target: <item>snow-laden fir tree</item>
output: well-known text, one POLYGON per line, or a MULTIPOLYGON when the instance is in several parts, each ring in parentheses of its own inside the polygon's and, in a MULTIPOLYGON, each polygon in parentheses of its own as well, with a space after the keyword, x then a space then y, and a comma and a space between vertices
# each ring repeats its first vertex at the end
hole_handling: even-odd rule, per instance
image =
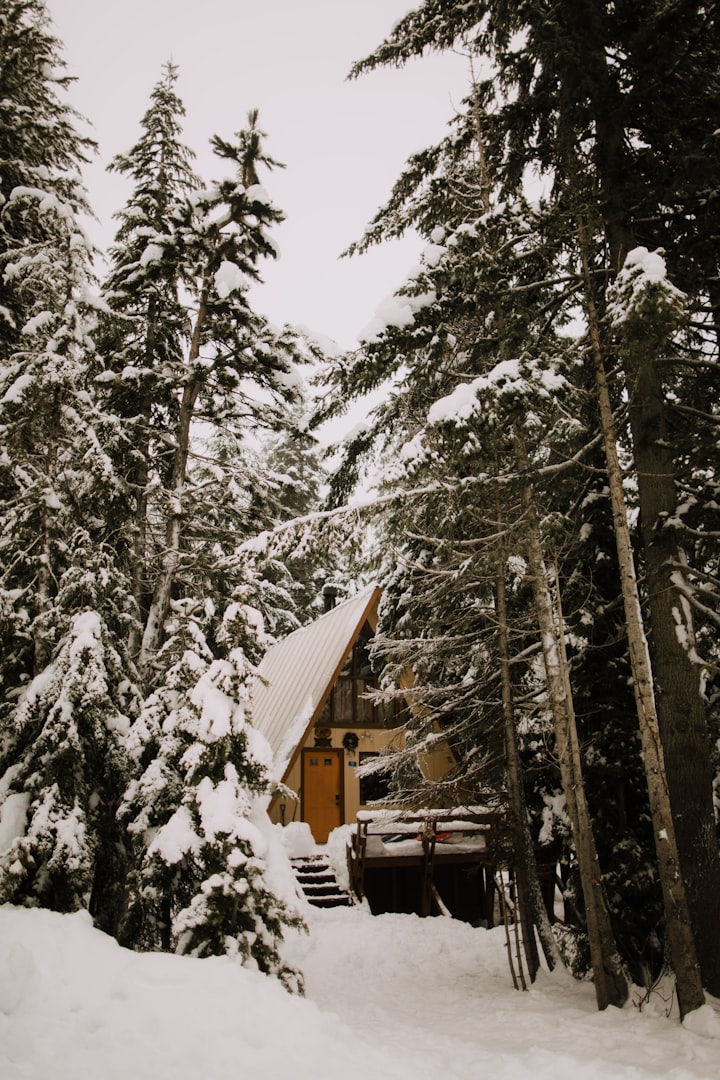
MULTIPOLYGON (((428 45, 443 49, 460 40, 484 56, 487 91, 499 91, 500 106, 490 132, 489 156, 505 191, 534 169, 546 173, 552 184, 553 201, 566 220, 566 241, 578 257, 579 235, 587 221, 599 222, 598 248, 603 260, 592 271, 610 281, 630 251, 661 236, 673 260, 673 279, 689 294, 698 326, 708 327, 718 258, 708 247, 706 230, 693 246, 697 216, 714 219, 718 200, 711 196, 718 145, 711 119, 717 72, 717 11, 702 4, 651 4, 639 23, 634 5, 587 0, 565 11, 499 4, 448 5, 441 0, 428 0, 396 25, 387 42, 355 68, 355 72, 417 55, 428 45), (693 56, 687 87, 683 83, 679 61, 667 82, 658 59, 660 49, 677 58, 693 56), (582 151, 582 169, 573 160, 582 151)), ((640 513, 643 567, 646 574, 657 712, 665 747, 665 763, 680 851, 704 976, 710 988, 717 985, 720 955, 707 897, 718 893, 720 867, 710 789, 709 748, 702 670, 687 643, 694 637, 686 600, 691 587, 680 539, 678 509, 683 480, 673 453, 669 425, 676 409, 669 383, 668 353, 682 360, 683 351, 666 345, 659 354, 652 338, 620 351, 627 395, 640 513)), ((684 1010, 698 1001, 692 958, 686 964, 681 948, 675 962, 682 967, 684 1010)), ((706 350, 701 356, 684 354, 687 373, 708 374, 715 365, 706 350)), ((715 421, 701 410, 696 417, 706 427, 715 421)), ((615 344, 612 333, 603 332, 610 356, 615 344)), ((688 379, 674 383, 687 394, 688 379)), ((600 289, 598 301, 600 317, 605 308, 600 289)))
POLYGON ((37 0, 9 1, 0 6, 0 319, 0 487, 3 503, 0 550, 4 647, 2 664, 6 693, 44 667, 55 643, 39 634, 35 618, 51 606, 56 585, 67 565, 67 541, 85 515, 89 472, 106 482, 108 504, 113 504, 113 479, 97 437, 91 395, 92 378, 98 373, 92 337, 94 318, 89 290, 91 250, 78 219, 87 202, 78 172, 91 145, 76 131, 76 117, 63 97, 67 86, 57 40, 50 34, 45 6, 37 0))
MULTIPOLYGON (((232 469, 226 454, 243 453, 256 429, 281 429, 299 388, 294 366, 305 359, 299 341, 290 331, 278 331, 250 307, 249 290, 260 278, 260 262, 277 254, 268 229, 283 218, 260 183, 258 169, 277 165, 264 151, 255 112, 233 142, 214 137, 213 148, 232 175, 202 189, 189 170, 189 153, 178 138, 183 106, 175 92, 176 71, 170 66, 153 92, 141 139, 129 153, 115 160, 114 167, 133 178, 134 192, 121 218, 106 295, 118 318, 109 324, 107 348, 117 346, 107 382, 110 400, 119 399, 137 437, 123 446, 124 430, 118 432, 117 446, 134 503, 133 575, 144 626, 138 647, 139 665, 147 687, 163 676, 157 665, 171 599, 184 594, 200 598, 205 585, 202 554, 213 544, 206 527, 226 507, 216 540, 226 555, 233 524, 226 485, 232 469)), ((250 491, 254 479, 233 474, 232 484, 250 491)))
POLYGON ((134 676, 123 645, 134 619, 126 581, 107 538, 113 533, 123 493, 103 444, 104 418, 96 407, 93 382, 102 369, 95 347, 96 304, 92 294, 92 251, 79 221, 87 207, 79 171, 91 144, 76 131, 77 118, 64 99, 68 81, 43 4, 31 0, 0 4, 1 193, 0 202, 0 487, 4 507, 0 521, 2 648, 1 798, 4 842, 2 895, 5 899, 68 911, 89 906, 99 926, 113 931, 122 902, 124 843, 114 814, 128 775, 121 734, 135 711, 134 676))
MULTIPOLYGON (((682 455, 674 453, 672 432, 676 417, 682 426, 691 418, 711 437, 697 440, 696 449, 704 453, 704 468, 695 455, 692 478, 715 469, 714 409, 697 408, 690 375, 707 387, 717 371, 717 203, 715 177, 719 149, 716 130, 718 12, 715 5, 651 3, 638 21, 636 5, 593 0, 550 10, 540 5, 471 4, 460 6, 429 0, 399 23, 376 52, 358 65, 355 72, 417 56, 425 47, 450 47, 461 40, 485 58, 486 83, 503 97, 489 153, 506 189, 535 169, 547 174, 554 201, 565 215, 567 241, 577 243, 582 227, 595 227, 602 263, 594 267, 600 321, 606 308, 601 285, 619 272, 629 251, 665 247, 674 281, 686 294, 700 346, 690 353, 667 340, 659 352, 656 338, 638 340, 632 349, 620 349, 637 492, 655 696, 682 873, 685 880, 703 979, 712 991, 720 985, 720 950, 709 900, 720 888, 720 864, 712 802, 710 748, 702 666, 687 644, 695 637, 688 594, 701 588, 705 567, 696 575, 685 565, 691 545, 682 542, 684 476, 682 455)), ((688 974, 688 1009, 701 999, 689 986, 695 978, 692 956, 674 958, 688 974)), ((615 355, 616 337, 605 322, 600 347, 609 358, 615 355)))
MULTIPOLYGON (((112 312, 103 320, 100 347, 108 365, 102 382, 107 413, 117 420, 106 436, 118 470, 126 486, 129 510, 125 527, 127 564, 139 610, 146 610, 158 559, 152 527, 158 491, 167 485, 172 465, 170 434, 177 423, 177 390, 189 315, 180 295, 181 271, 168 249, 171 239, 172 215, 180 200, 200 185, 191 168, 192 152, 181 141, 181 123, 185 107, 176 92, 177 69, 169 63, 151 94, 150 106, 141 120, 141 136, 129 152, 113 159, 109 168, 132 180, 133 189, 125 208, 116 215, 120 225, 109 253, 110 271, 104 286, 104 298, 112 312)), ((140 646, 136 632, 130 644, 134 653, 140 646)))
POLYGON ((299 381, 294 367, 302 358, 291 331, 278 331, 249 306, 248 289, 259 277, 258 264, 262 258, 274 257, 277 251, 266 229, 282 217, 259 182, 257 167, 277 164, 264 153, 256 113, 250 115, 248 129, 239 133, 233 144, 216 137, 212 142, 220 159, 232 163, 234 175, 184 200, 175 211, 170 256, 180 260, 183 287, 190 298, 190 325, 183 362, 177 374, 179 383, 177 423, 172 434, 174 448, 169 476, 158 504, 165 535, 140 653, 140 667, 147 677, 162 639, 162 627, 183 555, 183 522, 194 421, 233 428, 237 424, 245 434, 257 427, 281 426, 286 405, 295 399, 299 381))
MULTIPOLYGON (((513 653, 522 652, 536 621, 547 622, 542 639, 546 673, 535 686, 539 700, 547 689, 558 744, 567 726, 574 728, 569 694, 555 667, 558 652, 550 586, 541 545, 556 549, 567 489, 561 481, 585 433, 567 402, 570 342, 554 333, 564 307, 553 298, 553 249, 545 221, 518 197, 493 209, 484 193, 487 187, 483 145, 470 149, 477 120, 472 109, 459 130, 440 147, 415 157, 365 241, 414 223, 429 240, 421 266, 365 335, 366 343, 354 366, 341 374, 346 386, 362 392, 385 380, 390 385, 388 399, 377 411, 376 435, 391 432, 394 466, 382 538, 388 564, 395 564, 388 590, 390 640, 380 644, 399 692, 406 669, 415 672, 414 705, 404 748, 396 758, 406 783, 406 762, 421 755, 440 737, 446 737, 460 762, 456 775, 423 785, 418 770, 408 796, 438 801, 498 798, 503 789, 503 765, 517 804, 511 808, 529 860, 532 856, 523 826, 522 785, 517 776, 517 744, 511 686, 498 650, 507 655, 510 628, 513 653), (508 627, 504 566, 510 555, 527 560, 529 581, 544 585, 520 622, 508 627), (545 477, 542 504, 549 523, 541 527, 529 477, 545 477)), ((577 796, 572 828, 583 862, 588 915, 597 908, 604 943, 594 961, 599 973, 617 962, 604 900, 591 883, 599 880, 587 809, 577 796)), ((571 777, 563 756, 563 785, 570 793, 583 788, 576 753, 571 777)), ((615 990, 605 987, 599 995, 601 1001, 615 1000, 615 990)), ((624 993, 624 980, 619 977, 617 997, 624 993)))
POLYGON ((278 526, 319 510, 322 473, 316 439, 304 428, 307 405, 300 401, 288 414, 286 425, 281 430, 244 439, 236 432, 224 428, 197 442, 189 473, 185 546, 193 565, 192 580, 196 595, 212 600, 220 611, 230 594, 245 593, 249 580, 254 581, 254 604, 261 610, 267 633, 275 639, 285 636, 312 617, 312 605, 319 600, 322 584, 316 568, 326 574, 335 562, 314 533, 310 542, 301 527, 291 528, 271 543, 258 542, 260 537, 270 536, 278 526))
POLYGON ((162 948, 196 956, 228 955, 279 978, 288 989, 302 992, 301 975, 282 960, 283 931, 303 926, 300 916, 274 893, 268 881, 267 800, 274 790, 267 775, 272 756, 263 738, 252 727, 249 709, 249 688, 254 669, 248 658, 263 636, 262 619, 256 608, 239 603, 227 607, 222 624, 228 647, 226 659, 214 660, 205 640, 200 620, 178 611, 178 624, 184 624, 186 647, 161 686, 147 700, 129 738, 142 774, 129 785, 121 815, 136 843, 136 863, 130 878, 130 899, 121 939, 135 948, 162 948))
MULTIPOLYGON (((498 249, 504 255, 495 268, 480 262, 477 250, 473 253, 474 261, 469 261, 470 274, 455 260, 443 280, 428 273, 422 282, 411 282, 396 299, 385 320, 392 328, 384 330, 391 342, 383 357, 381 348, 373 349, 369 363, 363 355, 363 368, 354 385, 367 387, 383 376, 383 369, 373 360, 387 358, 388 369, 393 370, 393 356, 400 357, 407 366, 408 351, 416 354, 432 341, 437 346, 440 334, 430 338, 424 325, 427 311, 444 304, 446 316, 451 310, 449 296, 455 297, 455 319, 458 312, 480 311, 489 289, 495 287, 496 295, 491 311, 496 325, 486 323, 483 329, 475 331, 475 354, 479 359, 483 347, 496 348, 501 357, 509 342, 511 351, 528 349, 533 334, 525 329, 512 345, 512 320, 516 320, 513 296, 514 252, 527 255, 518 238, 509 241, 505 237, 498 249), (472 283, 472 271, 478 274, 472 283), (465 283, 465 301, 461 297, 465 283)), ((438 148, 416 156, 396 188, 391 202, 377 218, 366 237, 365 243, 393 234, 409 224, 419 224, 433 242, 428 254, 433 265, 442 267, 444 234, 437 226, 440 219, 431 217, 432 196, 435 191, 435 205, 450 208, 462 191, 466 207, 484 201, 466 184, 464 188, 457 170, 442 187, 432 172, 443 152, 438 148), (436 237, 429 229, 435 224, 436 237)), ((612 684, 612 699, 607 696, 601 711, 591 684, 585 684, 585 701, 593 701, 593 711, 599 715, 602 710, 606 741, 604 749, 599 746, 592 754, 598 792, 602 792, 604 773, 622 777, 621 786, 636 800, 639 759, 637 739, 623 734, 623 716, 626 724, 632 722, 633 702, 627 691, 628 658, 624 657, 616 672, 612 684), (614 736, 610 734, 614 725, 618 731, 614 736)), ((542 305, 539 309, 548 326, 583 297, 583 275, 573 271, 566 261, 565 246, 573 244, 573 238, 562 233, 563 219, 551 206, 552 213, 545 212, 535 226, 536 235, 543 238, 550 257, 544 268, 538 264, 531 268, 530 276, 519 281, 520 291, 525 291, 529 299, 539 297, 542 305), (543 290, 554 282, 554 296, 550 293, 542 300, 543 290)), ((576 552, 572 548, 566 557, 560 551, 557 556, 562 576, 565 569, 584 595, 582 619, 572 634, 574 672, 591 678, 593 652, 599 648, 614 648, 617 643, 618 626, 604 614, 617 608, 619 583, 616 556, 612 551, 598 554, 599 558, 608 559, 615 568, 614 583, 605 576, 606 596, 600 596, 590 573, 583 580, 577 569, 576 552), (608 635, 605 647, 595 627, 591 638, 587 628, 593 624, 593 602, 597 604, 608 635)), ((648 852, 643 850, 650 836, 648 811, 641 798, 638 810, 638 827, 624 815, 613 815, 621 826, 612 828, 607 847, 614 861, 612 898, 617 920, 621 921, 624 908, 623 893, 629 880, 643 881, 646 898, 657 894, 655 874, 647 862, 648 852)), ((574 470, 563 510, 557 481, 553 483, 554 493, 544 503, 577 520, 579 511, 585 504, 581 494, 589 479, 602 464, 589 446, 583 457, 592 470, 584 474, 574 470), (571 490, 581 480, 580 492, 571 490)), ((645 913, 656 912, 644 929, 637 925, 625 937, 637 975, 641 973, 648 958, 641 956, 643 940, 655 939, 653 949, 656 965, 659 953, 654 925, 657 921, 657 898, 650 905, 642 904, 645 913)), ((498 125, 494 114, 482 116, 479 127, 493 131, 498 125)), ((415 530, 415 546, 422 546, 422 536, 437 536, 439 531, 429 532, 426 526, 415 530)), ((437 606, 437 597, 453 587, 443 584, 438 572, 433 598, 437 606)), ((435 539, 436 553, 427 552, 432 564, 437 565, 440 551, 440 539, 435 539)), ((447 143, 456 153, 462 146, 461 138, 456 135, 447 143)), ((487 162, 480 154, 476 172, 487 172, 487 162)), ((577 535, 579 540, 588 536, 581 518, 577 535)), ((581 379, 584 370, 575 362, 573 379, 581 379)), ((438 352, 434 375, 442 369, 443 355, 438 352)), ((465 541, 465 565, 472 565, 471 554, 465 541)), ((395 392, 395 399, 411 400, 410 393, 395 392)), ((551 476, 557 466, 549 465, 540 470, 551 476)), ((583 406, 589 425, 593 424, 592 411, 583 406)), ((600 496, 608 519, 607 493, 600 496)), ((539 342, 531 347, 547 350, 548 342, 539 342)), ((401 586, 398 593, 405 598, 412 594, 401 586)), ((432 620, 433 604, 423 613, 432 620)), ((553 419, 551 414, 544 437, 548 436, 553 419)), ((466 233, 472 225, 466 220, 462 227, 466 233)), ((417 598, 413 593, 409 606, 417 605, 417 598)), ((457 321, 453 326, 456 340, 459 334, 457 321)), ((537 435, 531 435, 530 444, 536 446, 537 435)), ((537 492, 537 473, 534 472, 533 485, 537 492)), ((427 383, 422 382, 422 392, 427 396, 427 383)), ((352 365, 347 382, 354 381, 352 365)), ((489 456, 486 449, 484 466, 486 471, 489 456)), ((385 418, 391 416, 391 407, 386 407, 385 418)), ((431 567, 428 563, 424 572, 430 577, 431 567)), ((402 583, 403 573, 401 568, 396 576, 402 583)), ((614 809, 628 805, 622 800, 614 809)), ((610 683, 605 678, 604 687, 609 690, 610 683)), ((663 836, 668 830, 658 825, 663 836)), ((457 240, 453 236, 451 243, 456 248, 457 240)), ((567 360, 562 363, 567 371, 567 360)), ((406 370, 402 378, 407 381, 406 370)))
POLYGON ((117 810, 131 770, 124 742, 139 704, 136 688, 128 676, 129 666, 123 650, 132 611, 125 580, 117 575, 113 553, 97 548, 82 531, 74 537, 69 554, 73 562, 60 581, 52 622, 61 639, 50 662, 25 688, 11 717, 4 722, 0 744, 0 819, 4 842, 0 861, 0 897, 3 901, 67 912, 88 908, 100 928, 114 934, 124 902, 124 884, 128 853, 125 832, 117 818, 117 810))
MULTIPOLYGON (((293 428, 273 435, 262 446, 262 455, 267 471, 268 501, 274 526, 284 522, 309 516, 321 508, 323 502, 322 491, 327 471, 321 462, 321 451, 317 440, 308 428, 309 405, 305 402, 293 412, 293 428)), ((320 602, 323 583, 333 572, 339 575, 339 553, 322 544, 322 537, 314 534, 311 541, 301 535, 297 542, 288 545, 287 554, 271 573, 278 584, 282 581, 293 597, 290 608, 301 622, 307 622, 318 613, 313 606, 320 602)), ((292 628, 287 626, 284 633, 290 632, 292 628)), ((273 630, 274 636, 280 636, 277 630, 273 630)))

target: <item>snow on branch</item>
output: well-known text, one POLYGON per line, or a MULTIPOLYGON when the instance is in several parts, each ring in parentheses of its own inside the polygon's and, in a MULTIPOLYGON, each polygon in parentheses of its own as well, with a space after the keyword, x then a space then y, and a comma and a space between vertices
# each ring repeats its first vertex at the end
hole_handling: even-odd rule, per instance
POLYGON ((684 311, 687 299, 684 293, 675 287, 668 279, 666 265, 662 250, 651 252, 646 248, 641 246, 630 251, 616 281, 609 292, 608 314, 612 323, 616 327, 659 319, 663 322, 676 322, 684 311))

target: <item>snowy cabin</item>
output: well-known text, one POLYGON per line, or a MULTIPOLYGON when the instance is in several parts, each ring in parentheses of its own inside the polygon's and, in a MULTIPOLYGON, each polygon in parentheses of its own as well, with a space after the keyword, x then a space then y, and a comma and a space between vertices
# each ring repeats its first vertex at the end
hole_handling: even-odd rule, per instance
POLYGON ((386 795, 386 782, 382 774, 359 779, 357 767, 386 748, 398 725, 397 718, 365 696, 378 685, 369 663, 368 645, 376 629, 380 589, 372 585, 345 602, 332 606, 319 618, 269 648, 259 667, 259 678, 253 694, 253 724, 268 740, 274 756, 274 778, 286 784, 298 797, 297 801, 276 800, 269 810, 274 822, 306 821, 317 843, 324 844, 333 828, 356 820, 357 812, 386 795))
MULTIPOLYGON (((295 799, 276 799, 269 808, 272 821, 286 825, 296 820, 308 823, 316 843, 324 845, 333 829, 348 823, 354 826, 348 853, 351 887, 356 896, 367 898, 373 911, 416 911, 421 914, 448 909, 461 918, 493 924, 493 816, 477 810, 458 814, 433 810, 408 815, 376 808, 389 793, 382 773, 359 778, 358 767, 383 751, 397 735, 400 717, 368 699, 368 692, 378 685, 370 665, 368 647, 376 629, 381 590, 372 585, 272 646, 263 658, 253 696, 253 725, 266 737, 274 756, 273 776, 297 795, 295 799)), ((428 775, 441 776, 455 763, 448 744, 441 743, 425 763, 428 775)))

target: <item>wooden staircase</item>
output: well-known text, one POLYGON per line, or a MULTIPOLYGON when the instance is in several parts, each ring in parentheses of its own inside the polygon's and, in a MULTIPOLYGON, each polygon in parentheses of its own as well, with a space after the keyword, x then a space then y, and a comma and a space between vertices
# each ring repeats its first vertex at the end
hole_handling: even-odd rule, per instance
POLYGON ((353 905, 349 893, 339 887, 333 870, 327 857, 322 855, 291 859, 291 863, 300 889, 305 897, 312 906, 323 908, 345 907, 353 905))

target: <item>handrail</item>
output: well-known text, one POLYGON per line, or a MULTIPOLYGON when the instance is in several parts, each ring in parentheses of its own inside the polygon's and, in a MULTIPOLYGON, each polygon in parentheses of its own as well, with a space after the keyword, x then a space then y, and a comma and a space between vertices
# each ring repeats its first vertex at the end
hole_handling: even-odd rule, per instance
POLYGON ((496 812, 481 807, 475 808, 463 808, 453 809, 431 809, 420 811, 407 811, 384 809, 376 811, 358 811, 356 816, 359 834, 361 827, 364 833, 379 834, 385 832, 416 833, 431 823, 436 831, 463 832, 474 832, 487 831, 494 825, 501 821, 501 816, 496 812))

